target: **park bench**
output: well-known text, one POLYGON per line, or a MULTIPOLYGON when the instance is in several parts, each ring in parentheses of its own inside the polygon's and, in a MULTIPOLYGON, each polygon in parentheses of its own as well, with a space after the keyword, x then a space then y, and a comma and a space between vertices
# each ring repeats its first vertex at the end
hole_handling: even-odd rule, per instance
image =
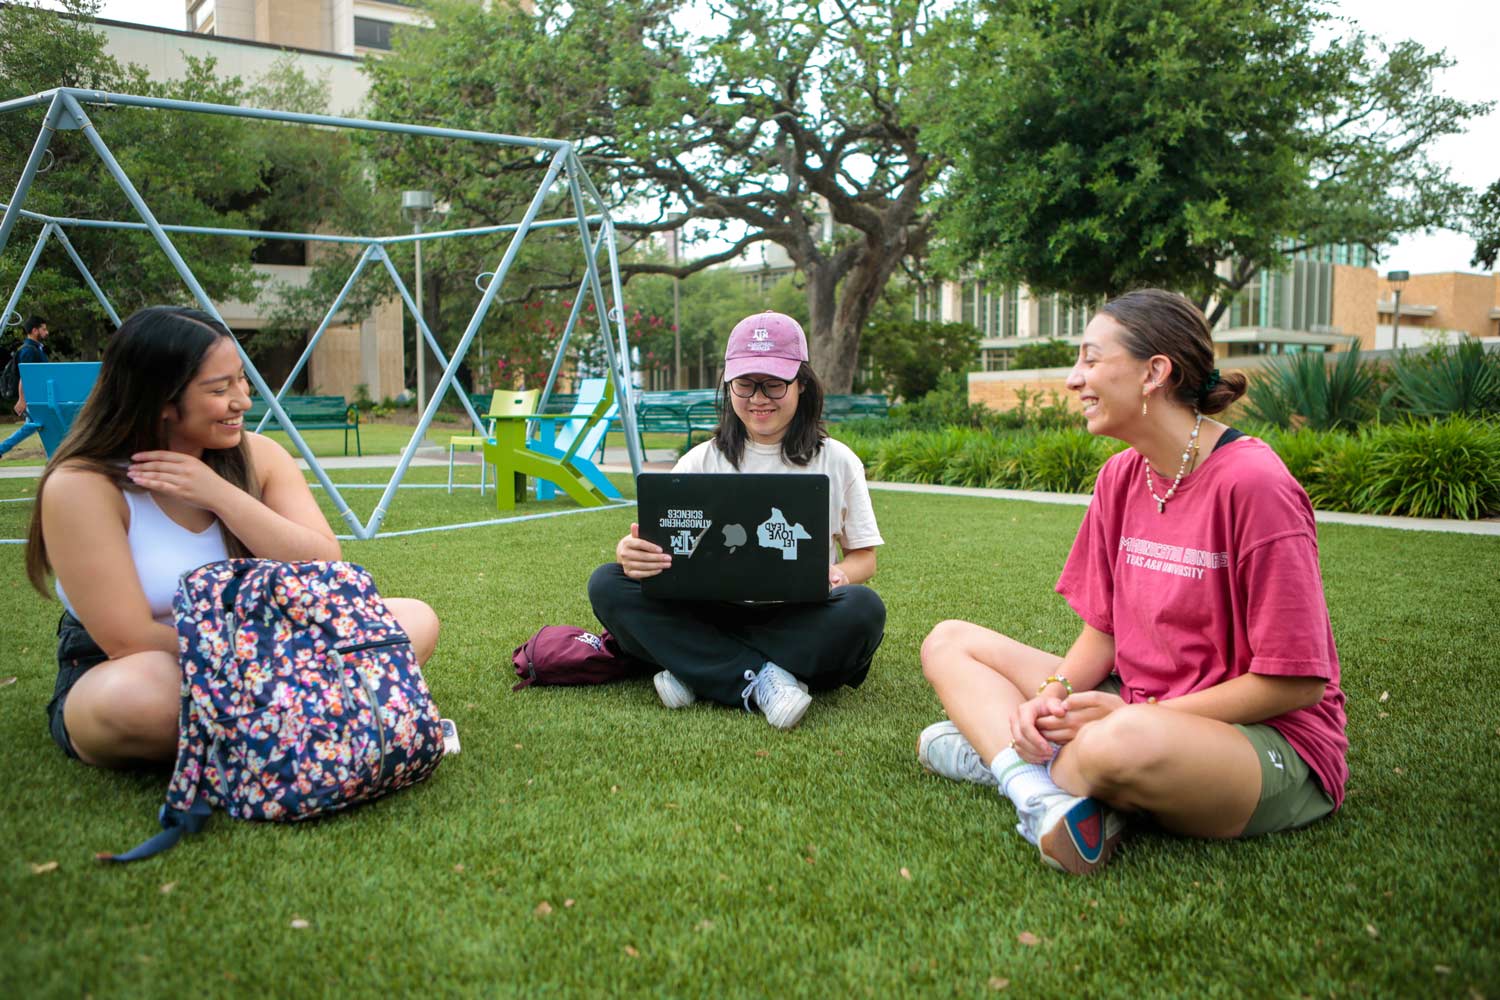
MULTIPOLYGON (((340 396, 286 396, 279 401, 299 432, 310 430, 331 429, 344 430, 344 449, 347 456, 349 430, 354 430, 357 454, 362 455, 359 434, 359 409, 340 396)), ((257 424, 268 409, 265 399, 256 397, 246 415, 247 427, 257 424)), ((279 429, 274 418, 266 424, 268 430, 279 429)))
POLYGON ((888 414, 888 401, 883 394, 830 394, 825 397, 824 410, 824 417, 827 422, 835 423, 843 420, 869 416, 884 417, 888 414))
POLYGON ((651 391, 640 393, 635 410, 637 429, 643 435, 648 432, 685 434, 685 443, 690 444, 693 431, 713 431, 718 425, 717 400, 718 392, 714 389, 697 389, 693 390, 651 391))

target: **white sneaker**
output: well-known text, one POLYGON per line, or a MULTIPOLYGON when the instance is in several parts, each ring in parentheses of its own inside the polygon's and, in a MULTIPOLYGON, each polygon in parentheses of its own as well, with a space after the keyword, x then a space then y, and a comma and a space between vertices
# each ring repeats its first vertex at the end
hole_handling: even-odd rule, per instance
POLYGON ((696 700, 696 694, 669 671, 663 670, 654 675, 654 686, 663 705, 669 709, 679 709, 692 705, 696 700))
POLYGON ((781 730, 790 730, 800 722, 812 700, 805 687, 790 673, 773 663, 767 662, 757 674, 746 670, 745 678, 748 683, 743 696, 746 700, 753 696, 756 704, 771 726, 781 730))
POLYGON ((1126 825, 1120 815, 1093 798, 1073 796, 1059 789, 1055 792, 1035 793, 1017 806, 1018 817, 1017 832, 1038 848, 1044 862, 1059 870, 1081 875, 1093 873, 1104 865, 1117 847, 1126 825))
POLYGON ((920 733, 917 749, 918 761, 926 771, 956 781, 970 782, 998 788, 998 781, 991 769, 985 766, 977 752, 952 721, 946 720, 929 726, 920 733))

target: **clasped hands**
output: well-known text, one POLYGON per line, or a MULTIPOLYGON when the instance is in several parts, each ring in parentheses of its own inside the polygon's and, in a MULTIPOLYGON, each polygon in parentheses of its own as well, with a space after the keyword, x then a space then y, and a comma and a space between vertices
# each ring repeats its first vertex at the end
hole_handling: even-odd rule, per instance
POLYGON ((1022 703, 1012 714, 1009 722, 1012 745, 1022 759, 1032 764, 1045 764, 1055 755, 1053 744, 1061 746, 1071 742, 1085 725, 1100 720, 1125 703, 1119 696, 1095 690, 1077 692, 1066 697, 1040 695, 1022 703))

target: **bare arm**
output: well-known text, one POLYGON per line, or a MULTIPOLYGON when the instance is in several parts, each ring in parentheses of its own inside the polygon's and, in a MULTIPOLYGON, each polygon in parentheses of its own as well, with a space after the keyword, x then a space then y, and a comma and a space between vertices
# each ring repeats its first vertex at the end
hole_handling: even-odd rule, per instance
POLYGON ((830 588, 847 584, 863 584, 875 575, 877 563, 876 549, 872 547, 844 551, 842 560, 830 567, 830 588))
POLYGON ((129 473, 132 481, 151 491, 185 501, 211 511, 256 557, 283 560, 337 560, 341 554, 340 546, 293 458, 274 442, 247 431, 247 439, 261 487, 260 501, 227 482, 194 457, 170 451, 152 451, 135 454, 129 473))
POLYGON ((1161 706, 1233 724, 1255 724, 1318 703, 1323 696, 1327 681, 1314 677, 1281 677, 1250 673, 1242 675, 1211 687, 1176 698, 1157 702, 1161 706))
POLYGON ((153 619, 127 541, 127 507, 119 489, 105 477, 94 472, 64 467, 50 475, 40 498, 43 536, 50 562, 78 618, 95 642, 112 659, 151 649, 178 654, 176 630, 153 619))

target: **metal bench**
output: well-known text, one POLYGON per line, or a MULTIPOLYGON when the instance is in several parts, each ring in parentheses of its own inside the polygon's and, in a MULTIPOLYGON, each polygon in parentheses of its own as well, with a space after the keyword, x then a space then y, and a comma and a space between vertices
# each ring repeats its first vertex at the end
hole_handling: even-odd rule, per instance
POLYGON ((635 410, 637 429, 643 435, 648 432, 684 434, 686 443, 690 444, 693 430, 712 431, 718 426, 717 391, 713 389, 653 391, 640 393, 635 410))
MULTIPOLYGON (((357 455, 362 455, 359 433, 359 409, 340 396, 287 396, 280 399, 280 404, 299 431, 329 429, 344 430, 344 450, 347 457, 349 430, 354 431, 357 455)), ((247 425, 258 423, 269 409, 264 398, 255 398, 246 416, 247 425)), ((267 429, 277 429, 274 421, 267 424, 267 429)))

